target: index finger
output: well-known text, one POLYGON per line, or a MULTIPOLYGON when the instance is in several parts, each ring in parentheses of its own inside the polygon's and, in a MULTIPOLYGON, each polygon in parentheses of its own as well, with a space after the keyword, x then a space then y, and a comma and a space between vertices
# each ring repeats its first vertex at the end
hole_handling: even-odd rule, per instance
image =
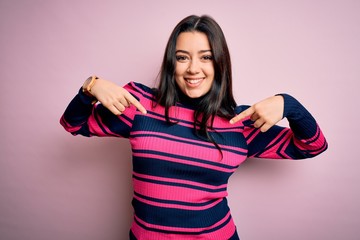
POLYGON ((243 111, 230 120, 230 124, 233 124, 247 117, 252 115, 255 111, 254 107, 252 106, 247 109, 243 111))
POLYGON ((125 99, 129 102, 127 103, 134 105, 141 113, 146 114, 147 112, 146 110, 138 100, 129 93, 125 94, 125 99))

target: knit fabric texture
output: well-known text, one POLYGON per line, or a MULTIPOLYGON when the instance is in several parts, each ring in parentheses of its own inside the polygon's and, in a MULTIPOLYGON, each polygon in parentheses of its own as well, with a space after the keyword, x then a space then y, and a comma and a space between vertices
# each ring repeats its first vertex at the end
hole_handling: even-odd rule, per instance
MULTIPOLYGON (((228 119, 215 117, 210 134, 221 148, 221 152, 210 142, 195 133, 194 126, 194 106, 180 102, 170 108, 170 117, 172 124, 167 123, 165 119, 165 108, 155 104, 155 97, 152 89, 138 83, 131 82, 124 87, 148 110, 146 115, 139 112, 134 106, 130 106, 119 117, 113 114, 101 104, 91 105, 93 99, 80 91, 71 102, 61 118, 60 122, 65 129, 74 135, 93 136, 110 136, 128 138, 131 144, 133 167, 133 187, 134 191, 132 204, 134 209, 134 218, 131 229, 131 234, 134 239, 159 239, 230 239, 234 234, 236 229, 227 202, 227 184, 230 177, 242 162, 249 158, 288 159, 301 159, 314 157, 327 149, 327 143, 315 120, 307 110, 294 98, 286 94, 281 94, 284 98, 284 116, 288 119, 290 128, 278 126, 274 126, 264 133, 253 126, 253 122, 248 118, 231 125, 228 119)), ((235 109, 238 114, 249 106, 239 106, 235 109)))

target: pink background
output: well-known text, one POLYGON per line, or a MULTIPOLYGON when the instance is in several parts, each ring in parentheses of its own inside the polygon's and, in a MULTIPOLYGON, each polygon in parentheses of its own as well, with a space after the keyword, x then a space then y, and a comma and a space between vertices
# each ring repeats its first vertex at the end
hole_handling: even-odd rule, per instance
POLYGON ((189 14, 210 14, 220 23, 227 38, 233 61, 235 93, 238 104, 250 104, 279 92, 288 92, 300 100, 315 115, 329 142, 329 150, 315 159, 303 161, 250 160, 243 164, 230 180, 229 201, 242 240, 257 240, 270 239, 281 240, 358 239, 360 235, 360 186, 360 160, 358 156, 359 116, 358 84, 360 73, 360 0, 325 0, 221 1, 147 1, 31 0, 0 0, 0 95, 1 99, 0 190, 0 240, 111 240, 126 239, 131 219, 131 152, 126 139, 73 137, 64 131, 58 122, 66 106, 88 76, 94 73, 123 85, 131 80, 154 86, 167 39, 176 23, 189 14))

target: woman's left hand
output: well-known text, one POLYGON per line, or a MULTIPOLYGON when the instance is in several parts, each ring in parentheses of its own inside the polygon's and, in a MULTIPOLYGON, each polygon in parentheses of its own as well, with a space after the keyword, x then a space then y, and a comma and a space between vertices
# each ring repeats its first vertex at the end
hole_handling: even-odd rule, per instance
POLYGON ((277 95, 265 99, 253 105, 236 116, 230 120, 230 123, 233 124, 249 116, 254 123, 254 127, 260 128, 261 132, 265 132, 277 123, 283 118, 284 106, 284 99, 281 95, 277 95))

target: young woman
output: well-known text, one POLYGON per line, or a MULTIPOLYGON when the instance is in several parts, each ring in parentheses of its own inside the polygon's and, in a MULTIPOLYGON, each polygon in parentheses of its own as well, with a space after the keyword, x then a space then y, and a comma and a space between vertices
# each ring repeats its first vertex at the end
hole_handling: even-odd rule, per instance
POLYGON ((109 81, 94 76, 87 79, 78 93, 69 105, 61 119, 61 123, 66 130, 75 135, 80 134, 86 136, 109 136, 129 138, 133 155, 133 179, 134 195, 133 199, 134 219, 130 233, 130 239, 225 239, 239 239, 226 199, 228 178, 247 157, 300 159, 314 157, 327 149, 327 143, 314 118, 296 99, 286 94, 272 96, 251 106, 237 106, 232 94, 232 83, 231 64, 227 44, 221 28, 213 19, 207 16, 189 16, 182 20, 174 29, 167 44, 159 77, 159 85, 155 90, 138 83, 131 82, 125 86, 121 87, 109 81), (274 125, 284 117, 289 120, 290 129, 274 125))

